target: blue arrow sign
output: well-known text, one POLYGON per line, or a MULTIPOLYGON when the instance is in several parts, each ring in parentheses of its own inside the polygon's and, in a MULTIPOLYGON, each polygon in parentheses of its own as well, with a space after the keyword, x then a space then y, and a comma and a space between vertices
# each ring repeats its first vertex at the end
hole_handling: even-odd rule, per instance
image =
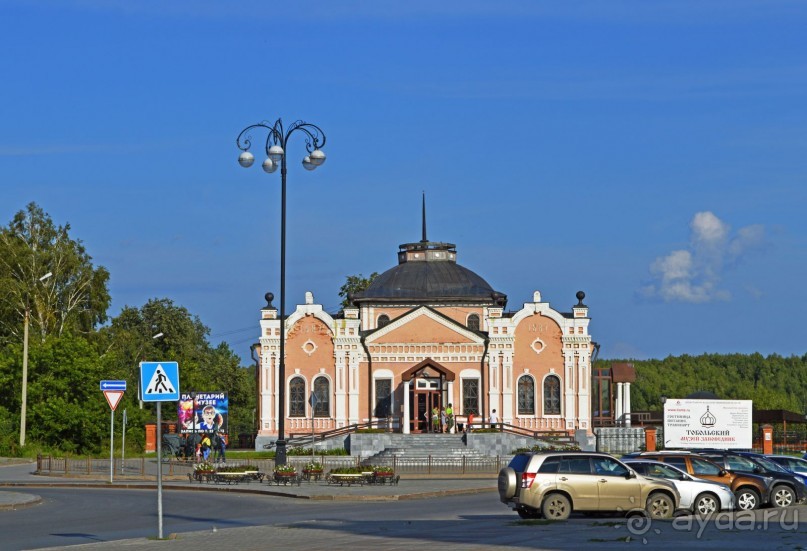
POLYGON ((111 390, 122 391, 126 391, 127 385, 126 380, 101 380, 100 383, 100 390, 103 391, 111 390))

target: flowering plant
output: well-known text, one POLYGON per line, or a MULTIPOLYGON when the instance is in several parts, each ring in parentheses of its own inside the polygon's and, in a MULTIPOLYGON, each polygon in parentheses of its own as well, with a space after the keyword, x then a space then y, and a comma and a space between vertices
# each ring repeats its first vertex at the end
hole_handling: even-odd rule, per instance
POLYGON ((211 463, 206 461, 194 465, 194 471, 197 472, 215 471, 216 467, 211 463))
POLYGON ((294 466, 290 464, 286 464, 284 465, 276 465, 273 471, 274 473, 283 474, 296 474, 296 470, 294 466))
POLYGON ((321 463, 317 462, 313 461, 315 462, 310 462, 305 465, 304 470, 311 471, 319 471, 323 470, 323 467, 321 463))
POLYGON ((390 466, 386 466, 378 465, 373 467, 373 473, 381 475, 390 475, 394 474, 394 469, 390 466))

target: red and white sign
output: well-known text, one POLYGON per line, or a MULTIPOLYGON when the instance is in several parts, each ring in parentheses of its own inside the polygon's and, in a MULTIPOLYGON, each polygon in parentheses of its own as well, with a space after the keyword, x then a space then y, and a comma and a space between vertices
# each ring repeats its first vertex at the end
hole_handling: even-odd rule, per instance
POLYGON ((103 393, 112 411, 115 411, 117 406, 124 395, 124 391, 105 390, 103 393))

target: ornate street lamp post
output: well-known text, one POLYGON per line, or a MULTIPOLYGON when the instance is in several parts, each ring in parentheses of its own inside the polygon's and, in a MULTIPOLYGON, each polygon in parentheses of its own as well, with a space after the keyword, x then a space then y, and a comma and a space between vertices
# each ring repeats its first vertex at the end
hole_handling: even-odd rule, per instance
POLYGON ((254 162, 254 157, 249 151, 252 144, 249 132, 254 129, 268 132, 265 144, 265 150, 267 157, 262 164, 263 170, 268 173, 274 173, 280 165, 281 177, 281 237, 280 260, 280 348, 279 352, 277 388, 278 398, 278 438, 276 442, 276 464, 281 465, 286 463, 285 419, 286 409, 285 352, 285 255, 286 233, 286 201, 287 147, 288 139, 297 131, 305 136, 307 154, 301 163, 306 170, 313 170, 324 163, 326 158, 325 153, 320 149, 326 142, 325 133, 316 125, 299 120, 292 123, 288 129, 284 129, 282 120, 278 119, 272 126, 266 121, 246 127, 237 137, 237 147, 242 150, 238 160, 242 167, 249 168, 254 162))

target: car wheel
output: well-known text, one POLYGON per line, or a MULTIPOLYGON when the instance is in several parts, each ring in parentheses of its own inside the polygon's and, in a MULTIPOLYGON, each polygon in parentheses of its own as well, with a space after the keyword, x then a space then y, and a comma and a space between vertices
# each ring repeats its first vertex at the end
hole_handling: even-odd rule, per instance
POLYGON ((771 503, 776 507, 780 508, 787 507, 794 504, 795 500, 795 494, 792 489, 786 486, 780 485, 774 488, 771 495, 771 503))
POLYGON ((554 493, 547 496, 542 503, 542 514, 545 519, 554 520, 565 520, 569 518, 572 508, 570 500, 564 495, 558 493, 554 493))
POLYGON ((507 467, 500 470, 498 477, 498 491, 502 500, 508 500, 516 495, 517 487, 517 477, 514 469, 507 467))
POLYGON ((738 509, 743 510, 753 510, 759 508, 760 504, 760 498, 758 493, 751 489, 745 488, 738 491, 735 495, 738 509))
POLYGON ((674 502, 668 495, 658 492, 657 492, 650 495, 646 503, 646 510, 651 519, 661 519, 672 518, 674 511, 674 502))
POLYGON ((532 509, 521 507, 515 510, 519 517, 523 519, 537 519, 541 516, 539 511, 532 509))
POLYGON ((704 493, 697 497, 694 503, 693 511, 700 516, 710 516, 720 511, 720 504, 717 497, 715 495, 708 493, 704 493))

